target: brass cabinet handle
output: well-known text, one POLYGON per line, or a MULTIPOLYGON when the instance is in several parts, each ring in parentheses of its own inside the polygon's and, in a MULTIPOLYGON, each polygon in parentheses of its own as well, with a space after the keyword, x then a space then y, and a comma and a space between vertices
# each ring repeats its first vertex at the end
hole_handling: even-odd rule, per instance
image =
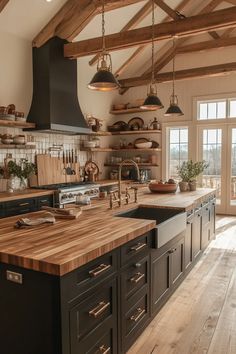
POLYGON ((19 206, 26 206, 30 204, 27 202, 25 203, 20 203, 19 206))
POLYGON ((174 253, 174 252, 178 249, 172 249, 167 252, 170 254, 174 253))
POLYGON ((135 251, 136 252, 140 250, 145 247, 146 247, 147 244, 146 243, 142 243, 140 242, 134 246, 133 245, 130 249, 130 251, 135 251))
POLYGON ((137 284, 142 279, 145 277, 145 274, 139 272, 137 273, 132 277, 130 278, 130 282, 137 284))
POLYGON ((103 345, 99 347, 99 353, 106 354, 110 353, 111 349, 110 347, 105 348, 107 347, 104 345, 103 345))
POLYGON ((102 273, 110 268, 112 266, 109 264, 102 264, 100 265, 96 268, 90 271, 89 270, 89 275, 92 277, 96 277, 100 275, 102 273))
POLYGON ((96 318, 102 314, 110 305, 110 302, 105 303, 107 302, 101 301, 103 302, 101 302, 93 309, 89 311, 89 315, 95 318, 96 318))
POLYGON ((145 311, 145 309, 143 309, 139 307, 138 309, 137 307, 137 312, 136 314, 131 316, 130 319, 132 321, 136 322, 144 315, 145 311))
POLYGON ((43 199, 45 200, 40 200, 40 203, 49 202, 47 199, 43 199))

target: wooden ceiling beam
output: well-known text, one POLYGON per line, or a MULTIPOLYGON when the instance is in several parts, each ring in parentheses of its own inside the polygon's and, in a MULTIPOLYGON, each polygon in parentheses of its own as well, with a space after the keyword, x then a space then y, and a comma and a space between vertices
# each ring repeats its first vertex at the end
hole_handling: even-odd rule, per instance
POLYGON ((230 46, 235 46, 236 44, 236 37, 230 37, 228 38, 220 38, 216 40, 205 41, 197 43, 187 45, 183 46, 177 48, 176 53, 177 54, 183 54, 187 53, 203 51, 213 49, 217 49, 230 46))
MULTIPOLYGON (((143 46, 139 46, 135 51, 121 66, 115 73, 115 76, 119 76, 131 65, 144 50, 146 47, 146 45, 141 45, 143 46)), ((182 0, 182 1, 177 7, 174 11, 178 12, 179 13, 183 10, 186 5, 192 1, 193 0, 182 0)), ((164 22, 168 21, 169 17, 168 15, 164 20, 163 22, 164 22)))
MULTIPOLYGON (((175 52, 173 46, 169 47, 169 42, 166 46, 166 51, 155 63, 155 70, 158 72, 163 68, 173 59, 175 52)), ((207 13, 214 10, 222 1, 223 0, 212 0, 197 14, 201 15, 207 13)), ((189 38, 180 38, 176 44, 176 49, 185 43, 188 39, 189 38)), ((143 74, 143 75, 147 74, 152 71, 151 70, 151 65, 143 74)), ((232 30, 232 28, 225 30, 225 34, 227 30, 232 30)))
MULTIPOLYGON (((69 41, 74 39, 85 27, 101 10, 102 4, 102 0, 67 0, 67 1, 56 14, 34 39, 33 42, 33 46, 40 47, 48 40, 54 36, 58 36, 69 41)), ((105 11, 109 11, 125 6, 131 5, 138 2, 143 0, 106 0, 105 11)))
MULTIPOLYGON (((176 71, 176 77, 175 75, 176 80, 183 80, 197 78, 202 78, 206 77, 219 76, 229 74, 236 71, 236 62, 231 62, 233 63, 228 63, 211 66, 196 68, 189 69, 185 70, 176 71)), ((125 79, 119 81, 122 88, 128 88, 146 85, 150 82, 150 75, 144 77, 144 76, 125 79)), ((159 73, 156 77, 156 82, 158 83, 171 82, 173 79, 173 72, 167 72, 165 73, 159 73)))
MULTIPOLYGON (((180 37, 185 37, 207 32, 211 30, 236 26, 236 6, 231 8, 216 11, 211 13, 198 15, 186 18, 179 21, 174 21, 158 24, 154 26, 154 41, 163 40, 171 38, 176 35, 180 37)), ((120 50, 136 46, 142 44, 150 43, 152 39, 152 27, 150 26, 132 30, 125 32, 112 34, 106 36, 106 47, 108 51, 120 50)), ((64 53, 65 57, 74 58, 95 54, 101 50, 102 37, 101 37, 65 44, 64 48, 64 53)))
POLYGON ((184 18, 184 16, 179 13, 180 12, 174 10, 162 0, 154 0, 154 3, 159 7, 169 16, 174 20, 179 20, 184 18))
POLYGON ((224 0, 227 2, 231 4, 236 5, 236 0, 224 0))
MULTIPOLYGON (((124 32, 133 28, 139 24, 151 11, 151 7, 152 1, 150 0, 131 18, 131 19, 121 30, 120 32, 124 32)), ((94 56, 89 62, 90 65, 94 65, 97 61, 99 57, 99 54, 98 54, 94 56)))
POLYGON ((10 0, 0 0, 0 12, 2 12, 2 11, 5 7, 9 1, 10 0))

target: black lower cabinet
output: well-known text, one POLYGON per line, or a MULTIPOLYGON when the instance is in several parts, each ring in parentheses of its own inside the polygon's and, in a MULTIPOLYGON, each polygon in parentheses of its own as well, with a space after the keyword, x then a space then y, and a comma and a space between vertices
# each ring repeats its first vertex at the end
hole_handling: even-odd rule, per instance
POLYGON ((127 351, 182 281, 188 272, 194 265, 202 252, 202 248, 214 237, 215 227, 215 199, 203 203, 203 211, 200 206, 188 214, 186 222, 186 230, 159 248, 155 248, 154 235, 152 231, 145 234, 61 277, 54 276, 0 263, 0 311, 2 324, 0 334, 0 352, 4 354, 123 354, 127 351), (22 282, 17 283, 6 278, 9 271, 21 274, 22 282), (210 239, 204 240, 204 226, 208 229, 210 239))
POLYGON ((175 288, 181 281, 183 277, 184 271, 184 260, 185 238, 185 234, 183 233, 178 236, 159 249, 152 251, 151 258, 151 283, 152 313, 155 313, 161 308, 175 288))
POLYGON ((0 218, 8 217, 22 214, 34 212, 40 210, 42 206, 53 206, 53 196, 51 195, 48 195, 39 197, 31 198, 27 198, 5 202, 1 203, 0 208, 0 218))

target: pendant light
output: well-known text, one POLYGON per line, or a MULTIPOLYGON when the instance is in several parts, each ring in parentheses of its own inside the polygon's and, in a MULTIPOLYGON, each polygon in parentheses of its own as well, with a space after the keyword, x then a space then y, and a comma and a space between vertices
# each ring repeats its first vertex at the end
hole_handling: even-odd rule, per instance
POLYGON ((154 15, 154 0, 152 0, 152 73, 151 82, 148 88, 147 98, 146 98, 144 102, 140 107, 142 109, 155 110, 159 109, 164 108, 160 100, 157 96, 157 87, 155 83, 155 77, 154 58, 154 24, 155 20, 154 15))
POLYGON ((110 54, 106 52, 105 43, 105 18, 104 14, 105 12, 105 0, 103 0, 102 5, 102 51, 100 55, 99 56, 97 66, 97 71, 96 73, 88 85, 88 88, 93 90, 102 91, 110 91, 118 89, 120 87, 119 83, 116 79, 112 73, 112 62, 110 54))
POLYGON ((176 52, 175 36, 173 39, 173 49, 174 53, 173 60, 173 78, 172 85, 173 89, 172 90, 172 94, 170 97, 170 105, 165 114, 163 115, 168 116, 181 116, 185 114, 181 111, 181 110, 178 105, 178 99, 176 94, 175 93, 175 50, 176 52))

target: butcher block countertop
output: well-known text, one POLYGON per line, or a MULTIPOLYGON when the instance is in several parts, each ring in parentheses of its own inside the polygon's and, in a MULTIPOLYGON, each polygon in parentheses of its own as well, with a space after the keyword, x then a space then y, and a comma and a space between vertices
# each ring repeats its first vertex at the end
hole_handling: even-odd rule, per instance
MULTIPOLYGON (((216 191, 212 189, 199 189, 195 192, 190 192, 171 194, 153 194, 149 192, 148 188, 143 188, 138 191, 138 205, 130 202, 130 204, 121 208, 116 207, 112 210, 108 209, 109 199, 93 201, 91 210, 84 210, 79 218, 75 220, 57 220, 55 225, 45 224, 35 228, 14 229, 14 225, 19 216, 10 217, 0 220, 0 262, 1 262, 51 274, 61 276, 118 247, 139 236, 153 229, 156 225, 156 221, 116 217, 115 214, 120 213, 122 211, 135 208, 139 205, 145 206, 173 208, 179 208, 182 210, 187 210, 191 209, 205 198, 216 191)), ((43 212, 36 212, 26 216, 41 216, 43 212)), ((131 190, 131 201, 133 197, 131 190)))
POLYGON ((43 196, 48 195, 52 195, 54 191, 50 190, 46 190, 40 189, 42 190, 36 189, 26 189, 24 190, 11 193, 7 192, 0 192, 0 203, 3 202, 17 200, 27 198, 31 198, 43 196))

